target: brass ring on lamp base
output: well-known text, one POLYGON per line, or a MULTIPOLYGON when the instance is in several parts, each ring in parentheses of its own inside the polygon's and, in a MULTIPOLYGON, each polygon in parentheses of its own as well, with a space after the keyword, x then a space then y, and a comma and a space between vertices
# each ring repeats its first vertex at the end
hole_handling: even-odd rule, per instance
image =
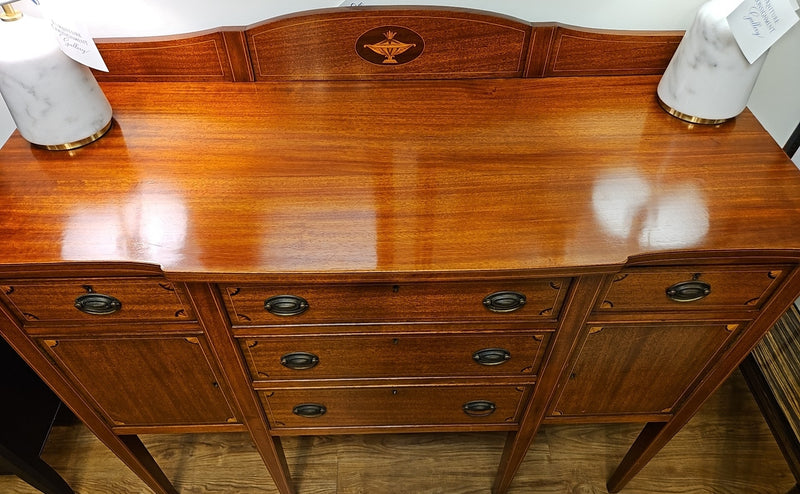
POLYGON ((661 107, 668 113, 674 117, 690 123, 697 124, 711 125, 723 123, 733 119, 734 117, 719 119, 707 119, 687 114, 679 111, 669 106, 657 95, 657 99, 661 107))
POLYGON ((112 120, 108 120, 110 121, 99 131, 86 138, 68 143, 56 145, 47 145, 33 144, 36 146, 45 149, 55 151, 62 151, 75 149, 89 144, 97 140, 107 133, 112 125, 112 120))

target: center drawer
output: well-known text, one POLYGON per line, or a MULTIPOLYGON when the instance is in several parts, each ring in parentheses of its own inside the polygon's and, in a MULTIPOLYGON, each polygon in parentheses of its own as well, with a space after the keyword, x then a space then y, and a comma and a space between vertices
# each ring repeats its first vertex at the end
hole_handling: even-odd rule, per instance
POLYGON ((528 388, 524 386, 500 385, 496 386, 418 386, 351 388, 289 389, 260 391, 259 395, 268 415, 271 427, 278 431, 289 428, 401 426, 406 425, 469 425, 512 424, 518 421, 522 402, 528 388))
POLYGON ((545 321, 556 320, 569 285, 569 279, 552 279, 518 280, 499 282, 446 282, 387 284, 263 285, 229 285, 220 287, 228 314, 233 326, 341 323, 383 323, 400 322, 545 321))
POLYGON ((549 333, 511 334, 445 335, 368 335, 248 338, 239 341, 253 380, 260 380, 407 377, 458 376, 535 376, 539 369, 543 353, 549 340, 549 333))

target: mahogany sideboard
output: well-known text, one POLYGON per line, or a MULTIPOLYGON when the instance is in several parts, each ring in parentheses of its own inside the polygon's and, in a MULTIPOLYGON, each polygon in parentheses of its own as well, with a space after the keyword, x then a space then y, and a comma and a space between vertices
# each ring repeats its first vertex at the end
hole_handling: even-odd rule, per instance
POLYGON ((281 493, 295 492, 280 444, 285 435, 392 432, 506 431, 508 437, 493 490, 505 492, 542 423, 641 422, 644 429, 607 484, 616 493, 678 432, 800 293, 800 173, 749 112, 717 126, 690 125, 665 113, 655 99, 656 86, 680 33, 612 33, 525 22, 470 10, 410 9, 339 9, 295 15, 252 26, 159 40, 113 40, 100 44, 112 72, 98 76, 114 110, 114 125, 103 139, 71 152, 53 152, 32 147, 15 133, 0 152, 0 313, 0 333, 87 426, 156 493, 177 492, 136 436, 143 433, 248 431, 281 493))

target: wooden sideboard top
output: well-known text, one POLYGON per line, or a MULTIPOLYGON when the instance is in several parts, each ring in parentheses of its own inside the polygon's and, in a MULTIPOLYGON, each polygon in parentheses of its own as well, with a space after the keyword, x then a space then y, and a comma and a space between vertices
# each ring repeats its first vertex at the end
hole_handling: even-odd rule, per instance
POLYGON ((15 133, 0 152, 0 253, 1 265, 77 261, 134 261, 158 264, 177 277, 201 274, 464 271, 549 269, 617 265, 634 255, 688 251, 711 252, 782 250, 791 258, 800 255, 800 173, 749 112, 719 126, 689 125, 666 114, 655 101, 658 76, 432 81, 229 83, 103 83, 116 117, 112 130, 98 142, 68 153, 35 149, 15 133))

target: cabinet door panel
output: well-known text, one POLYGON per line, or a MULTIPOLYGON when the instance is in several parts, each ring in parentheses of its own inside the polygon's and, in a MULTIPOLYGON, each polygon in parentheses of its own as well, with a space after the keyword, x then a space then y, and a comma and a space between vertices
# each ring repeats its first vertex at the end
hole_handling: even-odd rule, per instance
POLYGON ((591 328, 590 333, 554 410, 553 415, 618 415, 652 413, 669 413, 710 360, 733 338, 741 325, 710 323, 687 325, 613 325, 591 328))
POLYGON ((220 388, 220 383, 207 357, 203 341, 196 337, 152 338, 65 339, 57 340, 45 339, 40 342, 67 375, 92 398, 111 425, 173 425, 230 423, 235 421, 233 412, 220 388))

